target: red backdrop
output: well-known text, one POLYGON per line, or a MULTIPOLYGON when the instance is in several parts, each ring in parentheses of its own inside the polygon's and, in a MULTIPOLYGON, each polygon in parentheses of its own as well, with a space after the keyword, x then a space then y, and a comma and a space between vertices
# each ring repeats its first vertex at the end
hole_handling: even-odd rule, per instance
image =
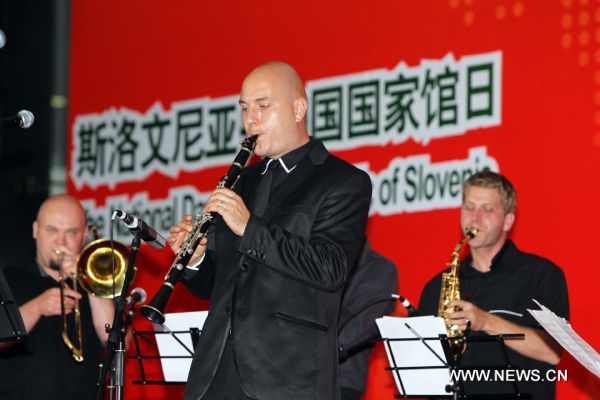
MULTIPOLYGON (((181 128, 178 104, 189 101, 205 110, 201 118, 212 118, 206 110, 234 104, 243 76, 259 63, 280 59, 293 65, 308 83, 310 100, 316 100, 318 90, 338 83, 347 96, 351 81, 380 83, 379 131, 361 142, 346 137, 351 122, 341 124, 343 138, 327 143, 336 154, 371 171, 378 191, 383 189, 378 177, 392 172, 391 165, 423 165, 433 171, 453 171, 469 158, 470 149, 483 147, 489 160, 516 185, 519 197, 518 219, 512 237, 522 249, 546 256, 564 268, 569 288, 572 326, 595 348, 600 349, 600 338, 591 325, 596 310, 597 262, 600 192, 600 3, 582 0, 522 1, 508 0, 470 1, 464 0, 404 2, 390 0, 292 3, 270 0, 243 3, 183 1, 100 1, 73 2, 71 56, 69 158, 69 191, 84 200, 91 217, 107 220, 115 204, 134 212, 176 198, 171 188, 183 187, 198 205, 213 188, 232 156, 207 156, 196 161, 192 150, 182 165, 173 147, 179 134, 199 149, 212 143, 207 125, 178 131, 166 129, 158 147, 160 132, 144 135, 141 126, 161 116, 181 128), (426 71, 461 70, 454 82, 456 111, 465 113, 465 92, 475 88, 464 80, 469 56, 491 57, 499 53, 493 80, 499 84, 489 99, 499 103, 492 120, 457 121, 447 132, 439 124, 425 129, 421 110, 426 110, 423 97, 413 103, 415 118, 430 140, 423 139, 407 119, 401 133, 396 125, 385 128, 391 118, 383 103, 391 98, 385 85, 401 75, 425 77, 426 71), (165 151, 165 162, 139 139, 155 140, 153 149, 165 151), (135 121, 135 134, 120 128, 128 121, 135 121)), ((416 303, 423 284, 443 268, 460 236, 458 195, 443 198, 390 207, 374 207, 367 231, 375 249, 397 263, 401 293, 416 303)), ((567 354, 558 368, 568 369, 568 381, 558 384, 559 399, 591 399, 600 397, 600 381, 567 354)), ((173 258, 168 251, 158 252, 143 245, 135 284, 154 294, 173 258)), ((366 399, 392 398, 394 388, 382 348, 377 347, 372 362, 366 399)), ((127 361, 126 399, 179 398, 184 386, 168 387, 132 385, 140 373, 134 362, 127 361)), ((167 311, 189 311, 207 306, 179 287, 167 311)), ((163 214, 154 216, 162 232, 183 210, 162 206, 163 214)), ((137 316, 134 327, 149 330, 149 323, 137 316)), ((408 177, 403 175, 401 194, 411 190, 408 177)), ((233 121, 234 135, 238 134, 239 122, 233 121)), ((341 101, 342 110, 356 112, 341 101)), ((374 204, 382 203, 375 192, 374 204)), ((320 129, 319 119, 311 127, 320 129)), ((233 109, 232 119, 240 118, 233 109)))

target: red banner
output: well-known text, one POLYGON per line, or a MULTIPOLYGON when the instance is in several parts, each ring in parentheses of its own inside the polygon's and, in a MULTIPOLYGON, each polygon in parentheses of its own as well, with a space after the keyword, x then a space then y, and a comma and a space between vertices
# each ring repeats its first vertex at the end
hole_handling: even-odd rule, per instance
MULTIPOLYGON (((144 219, 164 234, 185 213, 197 213, 237 151, 242 128, 237 100, 242 79, 255 66, 274 59, 292 64, 305 80, 309 98, 308 129, 337 155, 367 171, 373 180, 373 196, 368 233, 374 248, 397 263, 401 294, 416 303, 424 283, 443 268, 460 236, 459 213, 463 177, 486 167, 504 173, 514 184, 519 196, 518 215, 512 237, 521 249, 547 257, 564 269, 569 289, 572 327, 595 348, 600 349, 600 338, 592 327, 597 257, 600 193, 600 3, 581 0, 523 1, 421 1, 327 2, 307 1, 297 4, 268 0, 256 3, 129 1, 73 1, 68 179, 69 191, 83 200, 90 219, 107 235, 112 209, 123 209, 144 219)), ((557 368, 568 371, 568 380, 558 383, 558 399, 600 398, 599 380, 567 354, 557 368)), ((169 251, 160 252, 143 245, 135 284, 154 294, 173 258, 169 251)), ((372 360, 366 399, 392 398, 395 389, 382 348, 377 346, 372 360)), ((177 398, 184 388, 134 385, 141 373, 134 360, 128 360, 126 395, 129 399, 177 398)), ((182 287, 177 290, 167 311, 188 311, 207 308, 182 287)), ((126 230, 115 224, 115 233, 122 242, 129 241, 126 230)), ((139 317, 134 324, 138 331, 152 327, 139 317)), ((147 372, 162 380, 158 364, 147 372)))

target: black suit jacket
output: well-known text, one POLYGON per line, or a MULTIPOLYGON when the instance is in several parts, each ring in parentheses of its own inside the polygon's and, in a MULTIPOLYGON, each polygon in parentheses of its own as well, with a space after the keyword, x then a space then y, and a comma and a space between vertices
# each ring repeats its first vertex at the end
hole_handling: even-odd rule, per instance
POLYGON ((359 399, 366 389, 370 355, 373 347, 372 343, 380 337, 375 320, 394 311, 397 300, 390 296, 398 292, 398 273, 394 262, 371 249, 370 243, 366 241, 363 251, 347 282, 342 295, 341 308, 338 326, 338 337, 339 345, 343 350, 340 355, 340 385, 343 400, 352 399, 359 399))
MULTIPOLYGON (((185 399, 199 399, 204 395, 216 371, 226 340, 232 340, 234 361, 242 387, 248 396, 261 400, 277 400, 289 398, 330 400, 339 398, 337 344, 337 323, 342 287, 361 250, 371 196, 371 183, 367 174, 335 156, 330 155, 320 142, 316 142, 310 151, 271 196, 268 209, 263 217, 251 216, 243 236, 237 238, 218 217, 212 236, 214 252, 208 252, 197 274, 185 280, 187 286, 200 297, 211 297, 211 307, 196 349, 186 388, 185 399)), ((254 192, 260 178, 257 164, 244 169, 237 189, 248 208, 252 209, 254 192)))

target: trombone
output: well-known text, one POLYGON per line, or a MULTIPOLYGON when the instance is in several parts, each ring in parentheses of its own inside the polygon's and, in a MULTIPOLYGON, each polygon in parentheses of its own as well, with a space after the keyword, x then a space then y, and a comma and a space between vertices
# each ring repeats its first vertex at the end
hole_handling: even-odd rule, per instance
POLYGON ((114 280, 113 276, 113 253, 110 240, 99 238, 97 230, 94 226, 91 230, 95 239, 84 247, 78 256, 76 273, 72 276, 65 276, 62 266, 62 259, 63 255, 58 249, 54 250, 58 258, 59 270, 59 279, 61 299, 61 314, 63 321, 62 338, 67 347, 71 350, 73 358, 78 362, 83 362, 83 346, 81 320, 79 300, 75 300, 75 306, 73 310, 73 324, 74 338, 69 337, 67 317, 65 310, 64 293, 66 285, 70 285, 71 289, 77 291, 78 284, 90 295, 105 299, 110 299, 121 294, 125 277, 129 252, 126 246, 119 242, 113 242, 114 252, 114 280))
POLYGON ((75 333, 77 337, 73 340, 69 337, 67 319, 65 308, 65 289, 67 286, 67 280, 71 279, 72 283, 71 288, 75 291, 77 291, 77 273, 73 276, 66 275, 63 266, 63 254, 59 249, 54 249, 55 253, 57 256, 59 267, 59 283, 61 303, 61 314, 63 321, 63 325, 61 335, 64 342, 71 351, 74 359, 78 362, 82 362, 84 358, 83 359, 82 333, 81 328, 79 299, 75 299, 75 306, 73 310, 75 333))

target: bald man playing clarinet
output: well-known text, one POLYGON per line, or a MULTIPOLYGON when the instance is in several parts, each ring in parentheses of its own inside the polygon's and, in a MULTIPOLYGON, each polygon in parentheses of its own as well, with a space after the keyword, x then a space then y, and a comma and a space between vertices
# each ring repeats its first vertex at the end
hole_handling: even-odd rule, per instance
MULTIPOLYGON (((306 125, 307 97, 300 77, 290 65, 280 62, 271 62, 255 68, 244 80, 239 101, 246 133, 257 138, 254 152, 263 160, 244 169, 234 189, 216 189, 208 199, 204 211, 216 214, 214 229, 196 250, 195 258, 184 275, 184 281, 193 293, 211 300, 210 310, 196 349, 185 392, 184 399, 249 399, 272 400, 290 399, 335 400, 340 396, 338 377, 337 326, 342 288, 361 251, 371 195, 371 183, 367 174, 329 153, 321 143, 309 136, 306 125)), ((187 218, 171 229, 170 244, 176 252, 191 230, 191 218, 187 218)))

